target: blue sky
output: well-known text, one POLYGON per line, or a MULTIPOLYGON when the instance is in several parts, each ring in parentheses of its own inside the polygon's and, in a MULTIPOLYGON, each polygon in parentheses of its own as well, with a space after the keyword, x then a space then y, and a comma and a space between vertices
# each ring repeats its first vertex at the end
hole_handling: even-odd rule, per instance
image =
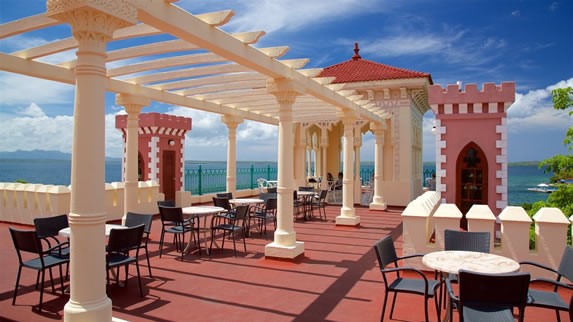
MULTIPOLYGON (((256 46, 289 46, 290 50, 282 59, 309 58, 311 62, 304 68, 325 67, 350 59, 354 42, 359 42, 362 58, 394 66, 430 73, 435 84, 474 83, 514 81, 517 87, 516 102, 508 111, 509 161, 541 160, 557 153, 568 153, 562 142, 566 129, 573 124, 573 119, 564 112, 553 111, 550 96, 551 88, 573 86, 573 1, 515 0, 412 0, 408 1, 380 0, 286 0, 212 1, 182 0, 175 3, 193 14, 230 9, 234 10, 236 16, 221 29, 229 32, 263 30, 267 33, 256 46)), ((66 85, 0 72, 0 151, 44 149, 70 152, 73 120, 73 87, 66 85)), ((141 112, 156 111, 193 117, 193 128, 186 140, 186 158, 196 160, 225 160, 227 130, 217 115, 156 103, 141 112)), ((238 160, 277 160, 277 127, 245 121, 238 129, 238 160)), ((69 27, 59 27, 0 40, 0 51, 7 53, 69 36, 69 27)), ((45 11, 45 1, 31 0, 0 0, 0 19, 2 23, 45 11)), ((114 115, 123 111, 114 104, 114 93, 108 93, 106 108, 107 117, 106 152, 109 157, 119 157, 122 152, 121 135, 114 128, 114 115)), ((434 161, 434 138, 430 132, 433 116, 430 111, 424 119, 424 161, 434 161)), ((373 160, 373 138, 368 134, 363 141, 362 160, 373 160)), ((73 59, 74 51, 61 54, 62 60, 73 59)))

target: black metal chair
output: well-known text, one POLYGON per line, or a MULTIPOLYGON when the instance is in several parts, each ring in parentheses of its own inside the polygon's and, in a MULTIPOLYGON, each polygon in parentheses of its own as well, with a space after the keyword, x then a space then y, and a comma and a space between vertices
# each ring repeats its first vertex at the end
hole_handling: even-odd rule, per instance
POLYGON ((58 256, 69 256, 70 251, 69 246, 69 241, 65 240, 65 241, 60 240, 59 235, 59 230, 69 227, 68 218, 66 214, 56 216, 35 218, 33 220, 37 236, 41 239, 45 241, 51 252, 58 256))
POLYGON ((558 269, 556 270, 538 263, 529 261, 520 262, 520 265, 531 265, 557 274, 554 280, 544 278, 540 278, 531 280, 530 284, 543 284, 548 285, 554 289, 551 291, 544 291, 544 290, 529 288, 529 296, 530 300, 527 305, 530 306, 540 307, 550 309, 554 309, 557 317, 557 321, 561 321, 559 311, 568 311, 570 308, 566 301, 561 298, 558 292, 559 288, 563 288, 573 290, 573 287, 560 281, 563 276, 570 281, 573 281, 573 246, 567 246, 564 250, 558 269))
POLYGON ((177 251, 181 251, 181 259, 184 259, 185 239, 186 233, 190 232, 192 238, 196 241, 199 248, 199 254, 201 254, 201 249, 198 237, 199 229, 195 225, 195 221, 193 217, 191 220, 185 220, 181 207, 171 207, 159 206, 161 223, 162 223, 162 228, 161 232, 159 250, 160 248, 160 257, 161 259, 164 240, 164 235, 167 233, 174 235, 174 241, 177 251), (195 239, 195 233, 197 231, 197 239, 195 239))
POLYGON ((275 193, 276 195, 277 191, 277 187, 268 187, 267 190, 268 193, 275 193))
POLYGON ((530 278, 529 273, 518 272, 505 274, 486 274, 460 270, 459 275, 459 298, 452 293, 449 295, 456 298, 459 304, 459 318, 460 322, 480 321, 497 322, 514 322, 513 309, 514 307, 518 308, 518 321, 523 321, 530 278))
MULTIPOLYGON (((472 251, 486 253, 490 253, 490 232, 472 232, 456 230, 450 230, 446 229, 444 232, 444 250, 449 251, 472 251)), ((457 283, 457 274, 448 274, 444 278, 449 279, 450 283, 457 283)), ((455 298, 450 298, 453 304, 449 306, 450 310, 450 317, 453 313, 453 308, 458 304, 455 298)), ((447 295, 444 291, 443 302, 445 305, 445 298, 447 295)))
POLYGON ((376 242, 374 247, 384 282, 385 291, 383 308, 381 317, 381 321, 384 321, 385 311, 389 292, 393 292, 394 296, 390 313, 390 320, 392 318, 398 292, 399 293, 407 293, 421 295, 424 297, 425 320, 429 322, 428 311, 428 299, 434 297, 438 320, 440 320, 440 309, 441 305, 438 301, 439 296, 436 290, 442 284, 437 280, 429 280, 421 270, 411 267, 397 266, 400 260, 417 257, 421 257, 424 255, 418 254, 400 257, 397 256, 394 244, 391 236, 387 236, 376 242), (421 278, 405 278, 400 274, 406 272, 417 274, 421 278), (394 280, 389 280, 388 275, 396 274, 394 280))
POLYGON ((223 249, 227 231, 232 237, 235 258, 237 256, 236 247, 236 235, 240 232, 242 235, 245 253, 246 251, 246 242, 245 240, 246 236, 247 222, 249 209, 249 205, 239 205, 236 209, 236 214, 232 217, 224 215, 215 215, 212 217, 211 228, 211 241, 209 251, 210 255, 215 237, 215 233, 218 231, 223 231, 223 235, 221 248, 223 249))
POLYGON ((223 208, 225 211, 219 214, 229 217, 231 217, 235 216, 236 210, 237 209, 232 207, 229 201, 231 199, 224 197, 212 197, 213 203, 214 206, 223 208))
POLYGON ((257 226, 256 226, 261 234, 264 234, 266 240, 267 226, 267 222, 271 219, 276 231, 276 222, 277 202, 277 198, 266 198, 264 205, 260 206, 256 206, 252 208, 252 212, 250 218, 255 220, 257 222, 257 226))
POLYGON ((42 311, 45 274, 45 270, 49 271, 52 289, 55 293, 54 280, 51 269, 53 267, 59 266, 61 290, 63 295, 64 289, 62 269, 62 264, 69 264, 69 257, 65 256, 61 257, 54 254, 52 249, 44 250, 41 241, 34 230, 20 230, 9 226, 9 230, 18 256, 19 265, 13 297, 12 305, 15 305, 21 273, 23 267, 32 269, 37 271, 36 286, 36 290, 41 275, 39 310, 42 311), (30 253, 34 255, 31 259, 22 253, 30 253))
POLYGON ((312 209, 317 208, 319 213, 319 218, 325 221, 327 221, 326 212, 326 200, 328 192, 328 190, 321 190, 319 196, 312 199, 312 209), (324 220, 323 218, 324 215, 324 220))
POLYGON ((216 193, 216 197, 224 198, 229 199, 233 199, 233 195, 232 192, 227 192, 223 193, 216 193))
POLYGON ((150 263, 148 247, 148 243, 153 219, 153 214, 142 214, 130 212, 127 212, 125 221, 124 225, 127 227, 134 227, 143 224, 145 228, 144 229, 144 235, 142 239, 142 243, 138 246, 144 249, 147 261, 149 276, 152 277, 151 267, 150 263))
POLYGON ((139 284, 140 295, 143 297, 143 291, 141 281, 138 257, 143 235, 145 228, 144 223, 133 227, 117 229, 111 229, 106 250, 107 283, 109 286, 109 270, 117 268, 116 279, 117 284, 119 281, 119 267, 124 266, 125 274, 125 285, 127 285, 129 264, 134 263, 136 264, 137 276, 139 284), (129 252, 133 250, 136 252, 135 256, 130 256, 129 252))
POLYGON ((159 200, 161 201, 157 201, 157 205, 160 206, 171 207, 175 207, 176 205, 176 204, 175 200, 159 200))

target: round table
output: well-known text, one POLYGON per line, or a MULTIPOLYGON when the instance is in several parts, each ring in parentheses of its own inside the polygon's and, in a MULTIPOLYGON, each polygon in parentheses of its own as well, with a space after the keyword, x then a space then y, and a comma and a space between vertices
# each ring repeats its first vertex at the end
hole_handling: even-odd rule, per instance
POLYGON ((310 219, 310 216, 312 216, 312 199, 315 195, 315 191, 303 191, 299 190, 298 189, 297 194, 298 197, 302 197, 303 203, 303 219, 305 220, 310 219))
POLYGON ((264 200, 256 198, 238 198, 234 199, 230 199, 229 202, 230 203, 236 205, 246 205, 259 204, 264 203, 264 200))
MULTIPOLYGON (((182 207, 182 213, 187 216, 200 218, 203 217, 203 221, 204 225, 203 230, 204 243, 207 254, 209 254, 209 250, 207 246, 207 238, 206 234, 207 226, 207 216, 213 214, 217 214, 221 212, 225 211, 225 209, 221 207, 211 206, 192 206, 188 207, 182 207)), ((192 238, 190 238, 188 243, 184 251, 186 253, 190 251, 192 246, 192 238)), ((200 225, 199 226, 199 230, 201 230, 200 225)))
MULTIPOLYGON (((108 237, 109 237, 111 229, 124 229, 129 227, 127 227, 122 225, 112 224, 105 224, 105 236, 108 237)), ((59 236, 63 237, 68 238, 70 237, 71 231, 70 227, 67 227, 62 229, 58 231, 59 236)))
POLYGON ((512 259, 490 253, 486 253, 467 251, 438 251, 424 255, 422 259, 423 264, 433 269, 446 273, 451 273, 456 274, 462 269, 480 273, 498 274, 503 273, 508 273, 518 271, 520 267, 519 263, 512 259))

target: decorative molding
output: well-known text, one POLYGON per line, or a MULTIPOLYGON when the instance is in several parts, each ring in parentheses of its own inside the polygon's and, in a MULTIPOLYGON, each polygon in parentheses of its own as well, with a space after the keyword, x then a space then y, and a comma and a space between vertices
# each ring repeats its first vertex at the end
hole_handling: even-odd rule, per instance
POLYGON ((149 162, 148 166, 150 171, 149 172, 149 176, 148 180, 153 180, 160 183, 159 172, 160 171, 159 166, 159 137, 155 136, 150 138, 148 152, 149 150, 149 162))

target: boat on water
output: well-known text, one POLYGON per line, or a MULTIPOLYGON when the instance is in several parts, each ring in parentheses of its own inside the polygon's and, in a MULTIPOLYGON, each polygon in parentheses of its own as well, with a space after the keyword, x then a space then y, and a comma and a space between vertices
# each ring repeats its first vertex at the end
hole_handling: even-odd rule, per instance
POLYGON ((527 188, 528 191, 540 192, 545 193, 551 193, 557 190, 557 187, 553 185, 542 183, 536 186, 531 188, 527 188))

